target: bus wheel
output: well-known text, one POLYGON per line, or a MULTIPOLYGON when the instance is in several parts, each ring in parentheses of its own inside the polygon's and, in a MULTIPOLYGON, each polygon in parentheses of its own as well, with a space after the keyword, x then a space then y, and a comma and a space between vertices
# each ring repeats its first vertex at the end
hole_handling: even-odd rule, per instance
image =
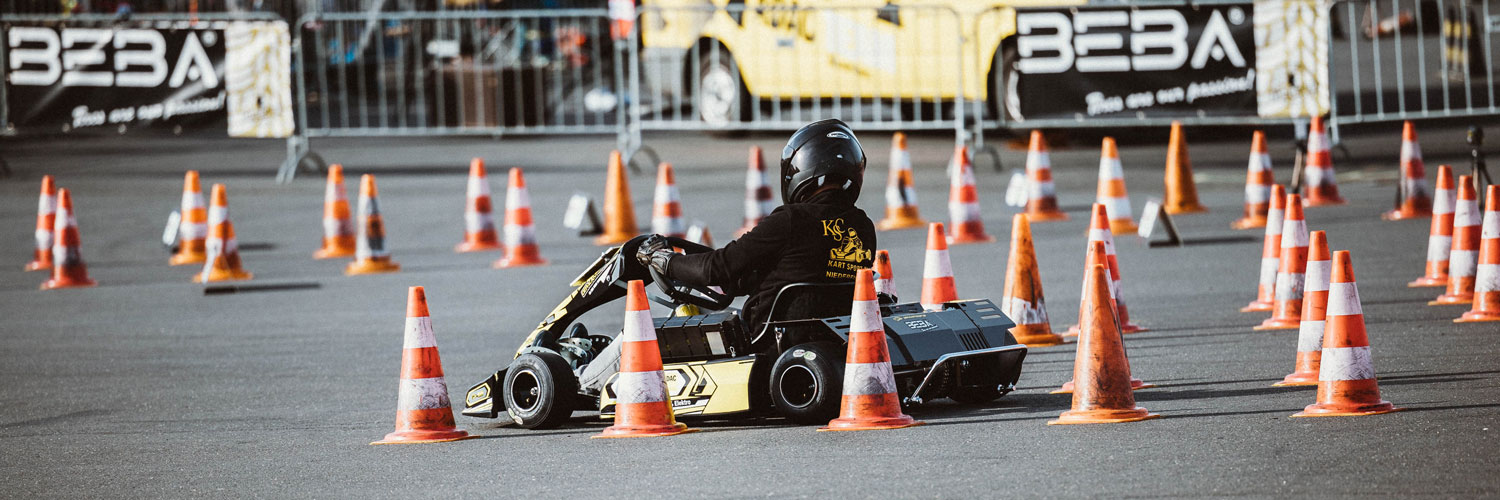
POLYGON ((730 53, 720 45, 715 44, 700 53, 698 92, 695 103, 700 119, 708 125, 716 127, 729 127, 749 119, 749 94, 744 84, 740 69, 730 53))

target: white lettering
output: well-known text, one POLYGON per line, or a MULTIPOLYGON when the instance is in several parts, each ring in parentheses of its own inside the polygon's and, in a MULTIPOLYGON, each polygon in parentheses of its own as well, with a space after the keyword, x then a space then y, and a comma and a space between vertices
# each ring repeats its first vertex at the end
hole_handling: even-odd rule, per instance
POLYGON ((1066 71, 1073 66, 1074 56, 1070 41, 1073 35, 1071 24, 1065 14, 1053 12, 1017 14, 1017 33, 1022 36, 1017 41, 1018 54, 1021 58, 1016 68, 1022 73, 1058 73, 1066 71), (1038 29, 1055 29, 1055 35, 1032 34, 1038 29), (1045 57, 1038 57, 1038 52, 1057 52, 1057 56, 1045 57))
POLYGON ((60 41, 57 32, 51 29, 34 27, 14 27, 9 30, 8 42, 11 49, 8 55, 11 83, 18 86, 50 86, 57 82, 62 71, 58 58, 60 51, 60 41), (24 43, 42 43, 44 48, 20 48, 24 43), (45 70, 21 70, 26 66, 44 66, 45 70))

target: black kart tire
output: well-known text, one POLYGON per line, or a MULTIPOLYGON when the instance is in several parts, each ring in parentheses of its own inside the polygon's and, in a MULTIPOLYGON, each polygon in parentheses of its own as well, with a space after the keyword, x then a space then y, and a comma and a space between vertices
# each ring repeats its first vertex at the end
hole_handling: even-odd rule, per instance
POLYGON ((522 428, 537 429, 555 427, 570 418, 573 409, 572 402, 576 399, 578 391, 578 381, 566 361, 556 353, 544 351, 535 351, 522 354, 511 363, 502 384, 504 403, 508 415, 522 428))
POLYGON ((969 386, 967 387, 956 387, 950 390, 948 396, 950 399, 958 403, 972 405, 980 405, 992 402, 1004 395, 995 387, 979 387, 969 386))
POLYGON ((773 365, 770 374, 769 386, 772 405, 777 414, 800 424, 824 424, 838 416, 841 402, 845 352, 844 346, 831 342, 815 342, 797 345, 783 352, 773 365))

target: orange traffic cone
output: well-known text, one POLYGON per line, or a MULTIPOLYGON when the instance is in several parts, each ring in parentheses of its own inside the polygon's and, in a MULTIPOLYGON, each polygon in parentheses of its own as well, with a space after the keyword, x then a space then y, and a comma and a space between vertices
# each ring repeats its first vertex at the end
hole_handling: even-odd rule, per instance
POLYGON ((1262 228, 1266 225, 1272 186, 1275 182, 1263 131, 1257 130, 1252 135, 1252 148, 1249 155, 1245 193, 1245 209, 1243 217, 1233 222, 1231 226, 1234 229, 1262 228))
POLYGON ((546 260, 540 257, 533 224, 529 194, 521 169, 517 167, 510 169, 506 201, 506 216, 504 228, 505 240, 505 256, 494 263, 494 268, 502 268, 541 265, 547 264, 546 260))
POLYGON ((177 252, 169 259, 169 265, 202 264, 206 259, 206 238, 208 233, 207 208, 203 197, 198 171, 186 171, 180 207, 179 244, 177 252))
POLYGON ((1400 188, 1400 200, 1395 209, 1382 215, 1385 220, 1397 220, 1433 216, 1433 202, 1425 178, 1425 170, 1414 124, 1405 120, 1400 158, 1401 183, 1400 188))
MULTIPOLYGON (((1102 241, 1090 241, 1086 259, 1085 269, 1092 269, 1095 265, 1102 266, 1108 269, 1108 256, 1106 244, 1102 241)), ((1115 336, 1123 335, 1123 331, 1119 328, 1118 303, 1114 297, 1110 297, 1112 308, 1111 321, 1114 326, 1111 330, 1115 336)), ((1130 376, 1129 385, 1132 390, 1155 387, 1155 385, 1146 383, 1140 379, 1130 376)), ((1065 394, 1072 393, 1075 388, 1075 379, 1065 383, 1058 389, 1051 392, 1051 394, 1065 394)), ((1075 327, 1064 335, 1071 336, 1082 336, 1082 327, 1075 327)), ((1092 320, 1085 313, 1081 303, 1080 324, 1092 320)), ((1127 360, 1126 365, 1126 374, 1130 372, 1127 360)), ((1090 277, 1085 274, 1085 285, 1090 277)), ((1088 293, 1084 292, 1085 301, 1088 293)), ((1080 351, 1080 356, 1084 353, 1080 351)))
POLYGON ((1453 321, 1462 323, 1470 322, 1500 321, 1500 185, 1488 185, 1486 195, 1486 210, 1484 216, 1481 247, 1475 276, 1474 295, 1471 310, 1453 321))
POLYGON ((1109 229, 1114 234, 1132 233, 1137 231, 1137 226, 1133 219, 1131 206, 1128 196, 1122 168, 1115 141, 1112 137, 1104 137, 1102 143, 1096 202, 1105 205, 1109 218, 1109 229))
POLYGON ((1446 286, 1449 278, 1448 274, 1449 260, 1453 237, 1454 208, 1456 192, 1452 176, 1452 168, 1448 165, 1440 165, 1438 169, 1437 184, 1433 205, 1424 276, 1409 283, 1408 287, 1439 287, 1446 286))
POLYGON ((456 429, 448 392, 423 286, 411 286, 409 290, 405 328, 395 430, 373 444, 408 444, 444 442, 475 438, 464 431, 456 429))
POLYGON ((674 171, 670 163, 662 162, 658 168, 658 176, 654 194, 654 204, 652 222, 652 232, 663 236, 683 238, 686 234, 686 226, 683 218, 679 191, 675 183, 674 171))
POLYGON ((202 271, 193 278, 194 283, 202 283, 226 281, 249 280, 254 276, 242 268, 242 264, 238 251, 238 245, 232 223, 229 218, 226 187, 222 184, 214 184, 211 189, 211 205, 208 211, 208 219, 210 226, 206 247, 206 260, 202 271))
POLYGON ((455 251, 460 253, 498 250, 503 248, 498 238, 492 214, 491 190, 488 181, 483 159, 474 157, 471 161, 466 193, 466 205, 464 214, 465 228, 464 240, 455 247, 455 251))
POLYGON ((1047 314, 1041 280, 1028 219, 1025 214, 1014 214, 1012 225, 1011 245, 1001 306, 1002 310, 1017 325, 1010 330, 1017 342, 1033 347, 1051 346, 1063 343, 1063 338, 1052 332, 1047 314))
POLYGON ((1254 328, 1255 330, 1296 329, 1300 327, 1308 248, 1308 233, 1303 214, 1303 209, 1299 195, 1291 194, 1286 196, 1286 208, 1281 240, 1281 251, 1276 279, 1273 316, 1254 328))
POLYGON ((921 227, 927 223, 919 215, 910 154, 907 148, 907 136, 901 132, 893 133, 889 165, 888 184, 885 192, 886 204, 885 217, 876 225, 879 230, 895 230, 921 227))
POLYGON ((1179 121, 1173 121, 1170 130, 1169 142, 1164 179, 1165 187, 1165 201, 1163 205, 1168 214, 1200 213, 1209 211, 1199 201, 1192 172, 1187 143, 1179 121))
POLYGON ((338 164, 329 165, 325 190, 324 213, 322 221, 323 229, 322 247, 314 253, 314 259, 323 259, 349 257, 356 253, 356 231, 353 223, 346 193, 342 166, 338 164))
POLYGON ((1280 249, 1284 220, 1285 192, 1281 185, 1272 185, 1271 196, 1266 220, 1262 252, 1260 263, 1257 298, 1239 310, 1243 312, 1255 312, 1272 311, 1274 307, 1275 281, 1280 261, 1280 249))
POLYGON ((1381 399, 1353 270, 1350 252, 1342 250, 1333 254, 1325 333, 1322 350, 1316 403, 1308 406, 1292 417, 1355 416, 1388 413, 1400 409, 1381 399))
MULTIPOLYGON (((1128 312, 1128 308, 1123 299, 1121 274, 1114 243, 1107 219, 1107 209, 1101 204, 1096 203, 1093 207, 1088 238, 1089 242, 1104 242, 1106 264, 1110 269, 1113 282, 1111 289, 1112 297, 1115 301, 1116 313, 1120 322, 1121 332, 1126 334, 1146 331, 1146 328, 1131 323, 1128 312)), ((1066 332, 1066 336, 1076 336, 1079 332, 1079 325, 1074 325, 1066 332)))
POLYGON ((951 224, 955 231, 950 235, 950 243, 955 244, 978 243, 994 241, 994 238, 986 233, 981 216, 975 177, 966 146, 960 146, 955 150, 950 188, 949 208, 951 224))
POLYGON ((715 247, 714 241, 708 227, 701 222, 696 222, 688 228, 685 238, 689 241, 712 248, 715 247))
POLYGON ((1272 386, 1293 386, 1316 385, 1318 381, 1322 344, 1326 321, 1326 312, 1331 270, 1331 259, 1325 231, 1311 231, 1310 236, 1309 255, 1306 267, 1306 279, 1294 370, 1281 381, 1272 386))
POLYGON ((378 193, 375 178, 372 174, 364 174, 361 179, 361 185, 358 202, 359 206, 359 221, 356 245, 355 261, 348 264, 345 270, 345 275, 354 275, 397 272, 400 268, 399 264, 393 262, 386 244, 386 235, 378 201, 378 193))
POLYGON ((86 265, 82 258, 80 250, 81 242, 69 191, 64 188, 57 191, 57 204, 53 228, 54 240, 52 248, 52 267, 51 277, 40 286, 43 290, 62 288, 91 287, 98 284, 88 276, 86 265))
POLYGON ((1304 177, 1306 188, 1306 197, 1304 201, 1307 206, 1342 205, 1348 203, 1339 194, 1331 159, 1329 139, 1321 116, 1313 116, 1311 123, 1307 143, 1308 151, 1304 177))
POLYGON ((1446 292, 1427 304, 1431 305, 1469 305, 1473 300, 1479 249, 1481 236, 1481 216, 1478 209, 1474 184, 1470 176, 1459 176, 1457 198, 1452 233, 1453 237, 1448 266, 1449 276, 1446 292))
POLYGON ((1031 132, 1026 164, 1027 180, 1027 202, 1024 211, 1032 222, 1043 222, 1068 220, 1068 215, 1059 209, 1055 193, 1055 186, 1053 182, 1050 163, 1050 155, 1046 141, 1040 129, 1031 132))
MULTIPOLYGON (((1075 358, 1074 377, 1076 390, 1072 392, 1072 407, 1047 425, 1111 423, 1139 421, 1159 417, 1138 406, 1134 398, 1129 363, 1110 296, 1110 279, 1106 265, 1093 265, 1085 274, 1083 294, 1079 314, 1084 320, 1075 358)), ((1103 245, 1096 241, 1095 247, 1103 245)))
POLYGON ((52 265, 52 250, 54 243, 54 228, 56 216, 56 189, 53 177, 49 175, 44 175, 41 184, 35 233, 35 247, 33 260, 23 267, 25 271, 33 271, 50 269, 52 265))
POLYGON ((957 296, 943 223, 930 223, 924 264, 923 281, 920 303, 926 311, 942 311, 944 303, 957 300, 957 296))
POLYGON ((596 245, 615 245, 625 242, 637 235, 638 231, 626 172, 620 151, 613 151, 610 157, 607 175, 605 200, 603 206, 605 222, 604 233, 595 239, 596 245))
POLYGON ((617 395, 616 400, 614 423, 593 438, 612 438, 666 436, 696 431, 676 421, 667 393, 667 387, 657 339, 643 282, 639 280, 631 280, 628 284, 627 304, 623 330, 614 342, 623 342, 619 360, 619 372, 613 384, 613 392, 617 395))
POLYGON ((859 269, 857 273, 849 330, 840 416, 818 431, 848 431, 894 429, 914 426, 923 424, 902 412, 887 345, 886 334, 873 281, 873 272, 869 269, 859 269))
POLYGON ((765 168, 762 151, 759 146, 751 146, 746 181, 746 192, 744 225, 736 233, 736 237, 744 234, 758 224, 760 220, 771 213, 776 206, 765 168))
POLYGON ((890 263, 889 251, 882 249, 876 251, 874 259, 874 268, 876 273, 874 285, 876 294, 885 294, 893 297, 897 296, 894 288, 893 273, 890 263))

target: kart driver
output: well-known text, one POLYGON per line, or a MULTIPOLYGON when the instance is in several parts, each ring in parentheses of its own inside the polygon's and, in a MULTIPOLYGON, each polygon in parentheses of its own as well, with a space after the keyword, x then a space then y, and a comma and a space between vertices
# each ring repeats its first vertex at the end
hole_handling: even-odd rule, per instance
MULTIPOLYGON (((854 204, 860 193, 867 158, 852 130, 841 120, 829 119, 810 123, 794 133, 783 150, 781 161, 781 192, 783 203, 743 236, 712 252, 689 255, 674 253, 665 239, 655 234, 640 244, 636 260, 670 279, 691 285, 718 286, 728 295, 749 295, 740 314, 751 334, 761 331, 777 293, 786 285, 801 282, 826 283, 852 282, 858 270, 872 267, 876 236, 872 220, 854 204)), ((581 373, 580 384, 589 392, 598 392, 618 367, 619 344, 611 344, 581 373)), ((829 297, 839 302, 846 312, 850 296, 829 297)))

